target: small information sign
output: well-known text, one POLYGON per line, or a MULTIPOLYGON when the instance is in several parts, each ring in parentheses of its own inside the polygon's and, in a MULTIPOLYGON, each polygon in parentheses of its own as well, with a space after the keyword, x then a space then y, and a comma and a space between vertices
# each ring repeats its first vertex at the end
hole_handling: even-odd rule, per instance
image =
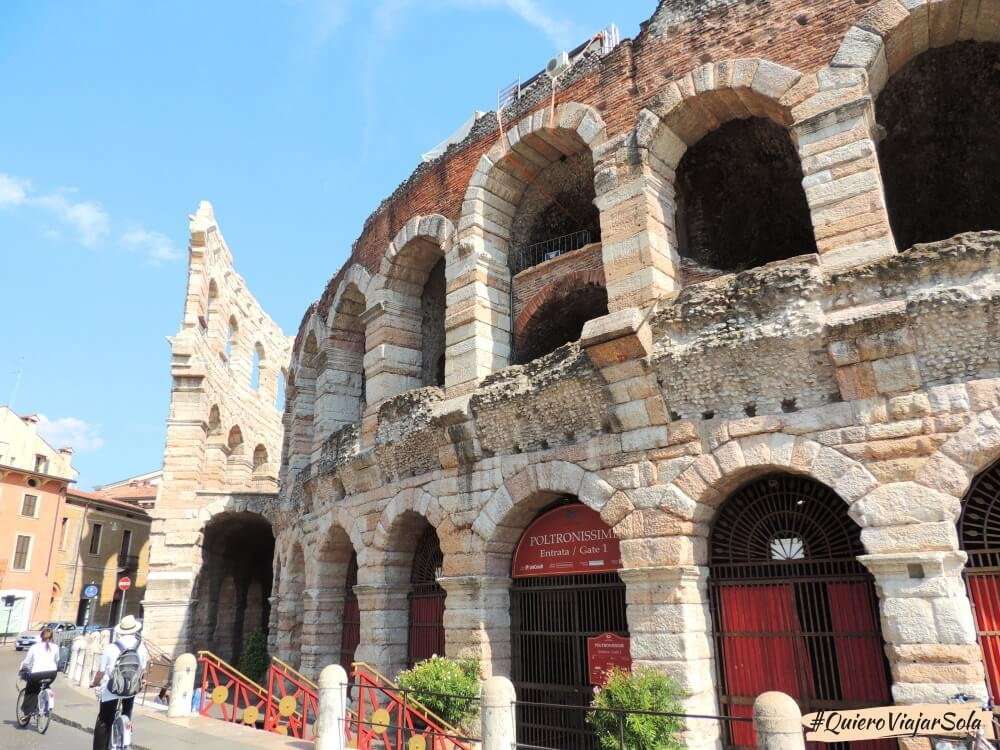
POLYGON ((589 682, 594 685, 603 686, 607 681, 612 670, 616 668, 630 672, 631 666, 630 639, 610 632, 587 638, 587 655, 589 682))

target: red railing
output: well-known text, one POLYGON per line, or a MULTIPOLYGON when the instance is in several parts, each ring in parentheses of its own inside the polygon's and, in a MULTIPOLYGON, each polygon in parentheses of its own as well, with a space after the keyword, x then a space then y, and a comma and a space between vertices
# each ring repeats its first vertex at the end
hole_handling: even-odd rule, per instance
POLYGON ((264 726, 265 730, 300 739, 311 740, 315 738, 315 732, 318 707, 318 686, 292 667, 279 659, 273 657, 268 670, 267 693, 270 698, 267 704, 264 726))
POLYGON ((261 686, 209 651, 198 651, 198 659, 202 674, 199 713, 203 716, 213 717, 225 721, 255 727, 264 717, 269 699, 268 692, 261 686))
POLYGON ((348 718, 347 737, 349 746, 369 750, 375 740, 386 750, 406 750, 415 746, 430 750, 470 750, 473 743, 462 738, 460 733, 423 706, 405 691, 400 689, 373 668, 363 663, 354 663, 352 693, 356 709, 348 718), (413 738, 422 738, 423 742, 412 742, 413 738))

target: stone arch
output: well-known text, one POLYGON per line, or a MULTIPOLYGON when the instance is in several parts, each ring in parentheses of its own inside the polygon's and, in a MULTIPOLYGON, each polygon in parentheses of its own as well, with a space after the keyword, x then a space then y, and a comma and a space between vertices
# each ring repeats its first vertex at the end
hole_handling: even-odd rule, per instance
POLYGON ((227 435, 227 446, 230 456, 235 456, 242 455, 245 447, 243 435, 239 425, 233 425, 227 435))
MULTIPOLYGON (((577 158, 587 160, 589 171, 597 161, 597 152, 605 141, 605 122, 594 108, 573 102, 560 104, 553 110, 544 108, 505 128, 504 136, 480 159, 467 187, 458 228, 459 249, 449 266, 449 279, 462 279, 463 286, 452 292, 455 298, 475 301, 450 317, 448 346, 453 352, 447 359, 452 373, 448 381, 449 386, 475 382, 510 363, 510 308, 508 286, 511 282, 515 227, 520 207, 532 184, 545 179, 546 171, 577 158)), ((592 220, 585 217, 579 220, 586 224, 592 220)), ((588 182, 588 194, 594 185, 588 182)))
POLYGON ((614 510, 609 503, 615 490, 596 474, 568 461, 554 460, 530 465, 510 477, 494 492, 473 523, 473 531, 484 551, 485 575, 509 577, 511 555, 524 530, 542 508, 562 496, 576 497, 589 507, 601 513, 606 522, 613 526, 614 510))
POLYGON ((455 232, 452 222, 440 214, 412 217, 391 242, 382 260, 379 274, 373 281, 369 309, 363 314, 366 321, 364 367, 368 403, 372 406, 405 391, 428 385, 445 386, 444 373, 446 338, 447 258, 452 248, 455 232))
POLYGON ((268 365, 266 362, 266 353, 264 347, 260 341, 255 341, 253 348, 253 358, 251 367, 250 386, 254 391, 260 391, 262 386, 266 385, 267 376, 265 372, 268 365))
POLYGON ((959 500, 963 498, 970 488, 973 478, 987 468, 1000 457, 1000 407, 978 413, 966 426, 954 434, 927 459, 917 473, 914 480, 917 484, 959 500))
POLYGON ((302 330, 300 348, 293 352, 289 379, 286 385, 285 435, 288 442, 287 461, 289 479, 293 480, 296 475, 312 461, 315 438, 316 385, 323 363, 323 347, 326 337, 315 313, 311 313, 302 330))
POLYGON ((656 187, 660 204, 669 208, 660 212, 661 270, 679 287, 681 280, 691 281, 817 251, 803 182, 802 166, 790 128, 794 120, 788 95, 802 78, 802 73, 760 58, 721 61, 702 65, 683 78, 669 83, 641 114, 635 137, 659 183, 656 187), (776 188, 765 192, 752 188, 763 181, 776 188), (753 227, 743 224, 747 215, 756 217, 753 227))
POLYGON ((346 425, 359 422, 364 411, 366 402, 364 361, 366 340, 364 316, 371 277, 364 269, 355 264, 350 269, 338 286, 327 317, 330 345, 327 370, 321 373, 317 382, 317 428, 323 435, 329 435, 346 425))
POLYGON ((579 340, 583 326, 588 320, 608 314, 608 302, 603 268, 584 271, 574 271, 561 276, 545 286, 525 303, 514 322, 515 363, 524 363, 550 352, 568 342, 579 340))
POLYGON ((220 323, 221 305, 219 297, 219 287, 216 279, 212 278, 209 282, 204 306, 203 328, 209 336, 217 335, 217 329, 220 323))
POLYGON ((303 653, 301 669, 307 675, 317 674, 325 665, 340 662, 342 619, 345 591, 345 582, 351 560, 356 554, 354 545, 348 532, 339 520, 331 520, 323 524, 313 537, 314 543, 307 552, 306 583, 307 596, 303 616, 303 653))

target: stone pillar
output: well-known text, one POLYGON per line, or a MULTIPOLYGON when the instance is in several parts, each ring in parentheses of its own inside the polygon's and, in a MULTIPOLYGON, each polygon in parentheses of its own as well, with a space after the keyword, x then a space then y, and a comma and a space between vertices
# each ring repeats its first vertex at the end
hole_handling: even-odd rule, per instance
POLYGON ((345 724, 347 712, 347 693, 348 675, 339 664, 332 664, 325 667, 319 677, 319 688, 317 722, 317 733, 314 746, 315 750, 344 750, 346 746, 345 724))
MULTIPOLYGON (((623 569, 618 572, 626 587, 626 604, 633 663, 654 668, 672 677, 684 691, 684 711, 691 714, 718 715, 711 635, 711 621, 707 583, 707 568, 695 566, 664 566, 623 569)), ((687 727, 684 733, 685 748, 717 747, 720 736, 720 726, 715 722, 700 720, 687 727)))
POLYGON ((480 662, 483 675, 488 677, 494 674, 509 675, 511 663, 510 626, 510 577, 461 576, 457 577, 442 577, 437 580, 447 593, 444 616, 444 625, 446 636, 446 654, 451 657, 474 657, 480 662))
POLYGON ((344 602, 344 588, 340 587, 307 589, 303 615, 302 660, 300 672, 313 679, 328 665, 339 662, 342 636, 342 625, 344 602))
POLYGON ((516 696, 514 687, 510 680, 503 676, 495 675, 486 680, 483 686, 481 709, 481 728, 482 750, 508 750, 516 746, 517 739, 515 702, 516 696))
POLYGON ((71 656, 67 676, 70 681, 78 681, 80 673, 83 667, 83 662, 86 651, 86 640, 83 636, 78 636, 72 640, 71 656))
POLYGON ((987 697, 981 652, 977 642, 976 629, 962 574, 967 555, 959 551, 929 551, 925 552, 872 554, 858 558, 874 575, 880 603, 882 630, 893 678, 892 690, 894 701, 899 704, 944 703, 957 692, 972 694, 985 701, 987 697))
MULTIPOLYGON (((659 117, 644 111, 637 135, 629 134, 610 140, 598 147, 595 153, 595 186, 597 194, 595 202, 600 212, 603 263, 610 312, 630 307, 647 307, 658 299, 675 295, 681 287, 679 258, 674 227, 675 195, 672 170, 660 155, 654 154, 657 144, 654 134, 667 129, 659 127, 659 117)), ((676 156, 678 160, 684 149, 679 147, 676 156)))
POLYGON ((821 264, 836 267, 857 265, 897 252, 889 221, 876 150, 874 107, 868 88, 868 80, 862 69, 841 69, 824 70, 819 77, 819 92, 791 109, 796 123, 792 128, 803 169, 803 184, 809 206, 821 264))
POLYGON ((197 660, 193 654, 187 653, 181 655, 175 660, 171 677, 171 687, 167 716, 173 718, 190 716, 192 712, 192 703, 195 677, 197 668, 197 660))
POLYGON ((355 655, 355 661, 366 663, 391 679, 406 666, 408 642, 409 606, 407 595, 411 589, 410 584, 392 584, 370 585, 358 584, 353 588, 358 600, 360 615, 360 642, 355 655))
POLYGON ((757 737, 757 747, 761 750, 804 750, 805 744, 801 722, 802 714, 794 699, 781 692, 772 691, 760 694, 754 702, 753 715, 754 727, 757 737))

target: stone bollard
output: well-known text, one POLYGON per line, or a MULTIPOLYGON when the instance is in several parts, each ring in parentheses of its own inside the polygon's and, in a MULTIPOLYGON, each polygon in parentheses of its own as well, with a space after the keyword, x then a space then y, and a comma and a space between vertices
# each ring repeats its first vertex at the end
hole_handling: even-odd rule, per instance
POLYGON ((513 684, 508 678, 501 676, 493 676, 487 679, 483 687, 481 707, 482 750, 509 750, 516 745, 516 732, 515 709, 516 694, 513 684))
POLYGON ((348 675, 339 664, 331 664, 323 669, 319 678, 319 686, 317 728, 314 750, 345 750, 346 746, 345 722, 346 716, 348 675))
POLYGON ((167 716, 172 718, 190 716, 192 712, 192 702, 197 664, 197 659, 193 654, 185 653, 178 656, 174 662, 172 671, 169 701, 167 716))
POLYGON ((76 683, 79 679, 79 675, 82 668, 82 664, 86 649, 86 638, 79 636, 72 640, 69 667, 67 671, 67 679, 76 683))
POLYGON ((760 694, 755 700, 753 710, 753 721, 757 739, 757 747, 761 750, 804 750, 805 742, 801 720, 802 714, 795 700, 782 692, 772 691, 760 694))

